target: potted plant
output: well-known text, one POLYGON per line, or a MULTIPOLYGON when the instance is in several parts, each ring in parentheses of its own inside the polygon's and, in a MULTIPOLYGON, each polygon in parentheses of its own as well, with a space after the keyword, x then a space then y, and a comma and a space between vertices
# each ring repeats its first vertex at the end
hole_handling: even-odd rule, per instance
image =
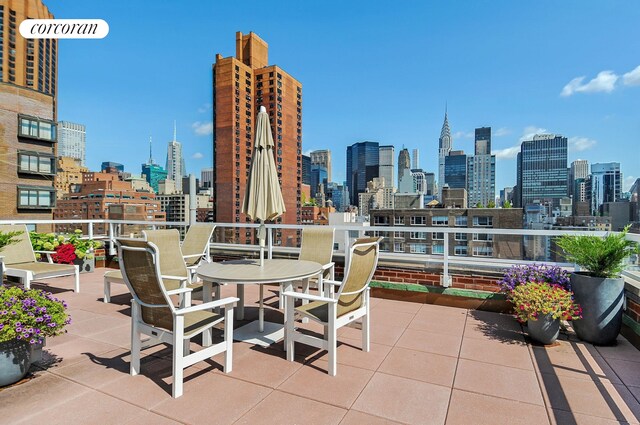
POLYGON ((625 238, 629 228, 627 226, 621 233, 609 233, 603 238, 595 236, 575 236, 565 235, 560 237, 557 242, 558 246, 563 250, 568 260, 574 262, 586 271, 571 273, 570 278, 576 301, 583 307, 583 318, 574 324, 575 333, 583 340, 598 345, 608 345, 614 343, 621 329, 624 298, 624 279, 620 277, 624 262, 630 255, 640 252, 638 244, 625 238))
POLYGON ((93 272, 95 267, 95 250, 101 247, 102 243, 99 241, 95 241, 91 239, 82 239, 82 230, 76 229, 74 233, 70 234, 66 241, 74 246, 76 259, 73 263, 80 267, 80 272, 93 272))
POLYGON ((552 344, 558 337, 560 326, 560 320, 575 320, 581 318, 581 307, 574 302, 571 292, 558 285, 549 285, 545 283, 530 282, 523 285, 518 285, 509 295, 509 299, 514 305, 516 318, 522 323, 526 323, 529 335, 535 340, 545 345, 552 344))
POLYGON ((0 387, 17 382, 25 376, 31 362, 31 347, 43 343, 45 337, 51 337, 63 333, 66 325, 70 323, 70 318, 65 311, 67 307, 66 303, 54 297, 51 293, 36 289, 26 290, 20 287, 0 287, 0 387))

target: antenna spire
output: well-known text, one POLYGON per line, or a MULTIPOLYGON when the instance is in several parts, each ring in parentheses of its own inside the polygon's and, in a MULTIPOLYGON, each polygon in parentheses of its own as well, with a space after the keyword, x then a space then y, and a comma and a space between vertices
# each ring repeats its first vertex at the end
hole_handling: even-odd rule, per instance
POLYGON ((149 163, 150 165, 153 164, 152 153, 152 138, 150 135, 149 140, 149 163))

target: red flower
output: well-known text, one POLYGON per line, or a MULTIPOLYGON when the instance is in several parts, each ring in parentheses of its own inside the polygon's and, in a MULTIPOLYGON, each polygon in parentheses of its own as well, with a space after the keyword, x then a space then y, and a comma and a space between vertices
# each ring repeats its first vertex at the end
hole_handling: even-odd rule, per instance
POLYGON ((73 261, 76 259, 75 248, 71 243, 65 243, 67 244, 62 244, 55 248, 56 253, 52 255, 53 260, 57 263, 64 264, 73 264, 73 261))

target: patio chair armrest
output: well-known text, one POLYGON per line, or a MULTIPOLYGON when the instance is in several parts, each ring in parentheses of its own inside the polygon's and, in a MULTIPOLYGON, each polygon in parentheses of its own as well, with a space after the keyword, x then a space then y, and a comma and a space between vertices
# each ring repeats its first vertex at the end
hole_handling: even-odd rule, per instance
POLYGON ((182 282, 183 281, 189 282, 189 278, 185 276, 181 276, 165 275, 161 275, 161 278, 164 279, 178 280, 182 282))
POLYGON ((182 315, 193 312, 204 310, 208 310, 219 307, 222 307, 230 305, 235 305, 239 300, 239 298, 233 297, 228 297, 223 299, 188 307, 184 308, 178 309, 174 312, 178 315, 182 315))
POLYGON ((49 263, 53 263, 53 259, 52 259, 51 255, 56 254, 56 251, 35 250, 34 250, 34 253, 39 254, 45 254, 49 263))
POLYGON ((324 279, 323 282, 323 284, 327 284, 335 286, 339 286, 343 283, 340 281, 330 280, 328 279, 324 279))
POLYGON ((335 267, 335 263, 333 262, 329 262, 329 263, 322 265, 322 270, 325 271, 329 270, 335 267))
POLYGON ((183 293, 191 292, 194 290, 191 288, 183 287, 178 289, 170 290, 166 291, 167 295, 175 295, 183 293))
POLYGON ((202 252, 201 254, 194 254, 182 255, 184 259, 199 257, 203 256, 202 252))
POLYGON ((290 291, 286 291, 281 294, 285 297, 289 297, 293 298, 298 299, 313 301, 327 302, 332 303, 336 303, 339 300, 328 297, 323 297, 315 295, 301 293, 290 291))

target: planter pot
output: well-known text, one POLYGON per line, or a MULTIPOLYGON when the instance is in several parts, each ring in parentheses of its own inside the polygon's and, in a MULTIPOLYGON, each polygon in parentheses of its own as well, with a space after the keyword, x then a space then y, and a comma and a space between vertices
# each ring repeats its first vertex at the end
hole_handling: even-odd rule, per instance
POLYGON ((77 258, 73 261, 74 265, 78 265, 81 273, 93 272, 95 268, 95 258, 87 259, 88 258, 81 259, 77 258))
POLYGON ((570 279, 575 300, 582 308, 583 319, 573 321, 573 327, 578 337, 583 340, 598 345, 608 345, 614 343, 621 330, 624 298, 624 278, 604 278, 592 277, 585 273, 571 273, 570 279))
POLYGON ((527 320, 527 326, 529 335, 535 340, 545 345, 553 344, 559 335, 560 323, 560 319, 553 319, 551 315, 547 315, 542 317, 537 320, 527 320))
POLYGON ((12 384, 19 381, 27 374, 30 364, 30 348, 27 342, 15 340, 0 342, 0 387, 12 384))

